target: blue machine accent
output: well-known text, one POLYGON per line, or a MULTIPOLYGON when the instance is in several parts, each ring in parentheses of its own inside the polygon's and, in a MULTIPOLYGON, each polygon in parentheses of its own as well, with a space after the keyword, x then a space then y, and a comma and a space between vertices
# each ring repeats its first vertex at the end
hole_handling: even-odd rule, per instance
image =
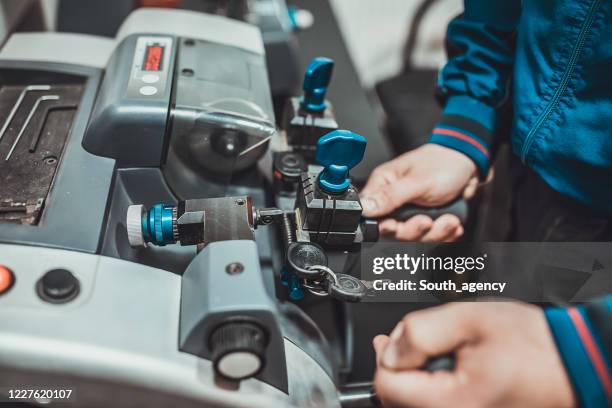
POLYGON ((287 9, 287 15, 292 29, 295 30, 298 28, 298 23, 297 25, 296 17, 298 10, 298 8, 294 6, 288 6, 287 9))
POLYGON ((295 273, 292 273, 292 275, 289 282, 289 295, 290 299, 294 301, 298 301, 304 299, 305 295, 304 291, 295 273))
POLYGON ((281 284, 288 287, 289 293, 289 298, 294 301, 302 300, 305 296, 305 294, 301 284, 295 273, 285 266, 281 271, 281 284))
POLYGON ((308 66, 304 75, 303 88, 304 94, 300 100, 300 104, 301 108, 309 112, 321 112, 325 110, 327 106, 325 99, 326 94, 331 78, 334 64, 333 60, 323 57, 317 57, 312 60, 308 66))
POLYGON ((358 164, 363 158, 367 144, 367 140, 362 136, 347 130, 335 130, 321 137, 317 142, 316 159, 317 163, 324 167, 323 171, 319 174, 318 181, 319 187, 326 192, 336 194, 346 191, 350 185, 349 170, 358 164))
POLYGON ((142 222, 142 231, 145 242, 150 242, 155 245, 162 246, 176 242, 173 232, 173 215, 172 215, 174 206, 162 204, 155 204, 143 215, 142 222))

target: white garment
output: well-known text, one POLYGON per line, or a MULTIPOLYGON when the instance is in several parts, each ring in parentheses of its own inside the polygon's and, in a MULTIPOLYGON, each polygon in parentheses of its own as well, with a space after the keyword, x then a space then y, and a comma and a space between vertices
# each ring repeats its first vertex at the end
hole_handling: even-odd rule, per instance
MULTIPOLYGON (((397 74, 403 66, 403 52, 413 15, 422 0, 331 0, 331 4, 339 24, 342 34, 363 86, 369 88, 381 80, 397 74)), ((422 22, 414 55, 414 67, 438 68, 445 63, 444 40, 448 22, 463 11, 463 0, 438 0, 427 13, 422 22)))

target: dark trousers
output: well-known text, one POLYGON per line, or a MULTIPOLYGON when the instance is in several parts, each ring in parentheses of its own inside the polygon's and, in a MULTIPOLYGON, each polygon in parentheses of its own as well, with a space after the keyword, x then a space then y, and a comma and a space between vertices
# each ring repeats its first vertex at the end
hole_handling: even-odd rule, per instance
POLYGON ((510 161, 510 174, 513 185, 513 192, 511 240, 515 241, 552 242, 579 242, 612 241, 612 215, 599 213, 580 203, 555 191, 544 182, 535 172, 524 165, 514 155, 510 161))

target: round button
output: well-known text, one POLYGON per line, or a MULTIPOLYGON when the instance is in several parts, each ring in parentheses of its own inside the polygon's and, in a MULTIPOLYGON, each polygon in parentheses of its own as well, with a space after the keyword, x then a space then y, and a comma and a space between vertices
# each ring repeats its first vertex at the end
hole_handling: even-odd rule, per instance
POLYGON ((79 282, 75 276, 69 271, 65 269, 54 269, 45 273, 42 278, 38 281, 37 290, 40 297, 44 300, 51 303, 64 303, 73 299, 78 295, 79 289, 79 282))
POLYGON ((260 371, 262 364, 261 358, 257 355, 253 353, 245 351, 238 351, 234 352, 231 352, 222 356, 217 363, 217 368, 222 375, 228 378, 235 379, 239 379, 248 378, 260 371))
POLYGON ((0 264, 0 295, 1 295, 9 291, 13 285, 15 279, 12 271, 8 268, 0 264))
POLYGON ((142 76, 142 81, 149 84, 157 83, 159 80, 160 79, 158 75, 154 74, 146 74, 142 76))
POLYGON ((225 323, 214 330, 209 338, 209 347, 211 351, 214 370, 219 375, 229 380, 238 381, 255 376, 264 369, 265 361, 265 355, 268 342, 268 335, 262 326, 252 321, 244 321, 236 320, 225 323))
POLYGON ((142 95, 149 96, 156 94, 158 92, 157 88, 153 86, 148 85, 140 88, 139 91, 142 95))

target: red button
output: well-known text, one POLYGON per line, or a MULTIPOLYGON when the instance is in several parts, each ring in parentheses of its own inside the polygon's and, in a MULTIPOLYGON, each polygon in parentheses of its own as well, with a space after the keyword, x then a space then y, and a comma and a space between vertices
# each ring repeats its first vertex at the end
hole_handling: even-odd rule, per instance
POLYGON ((0 265, 0 295, 1 295, 7 292, 12 286, 14 282, 14 276, 11 270, 6 267, 2 265, 0 265))

